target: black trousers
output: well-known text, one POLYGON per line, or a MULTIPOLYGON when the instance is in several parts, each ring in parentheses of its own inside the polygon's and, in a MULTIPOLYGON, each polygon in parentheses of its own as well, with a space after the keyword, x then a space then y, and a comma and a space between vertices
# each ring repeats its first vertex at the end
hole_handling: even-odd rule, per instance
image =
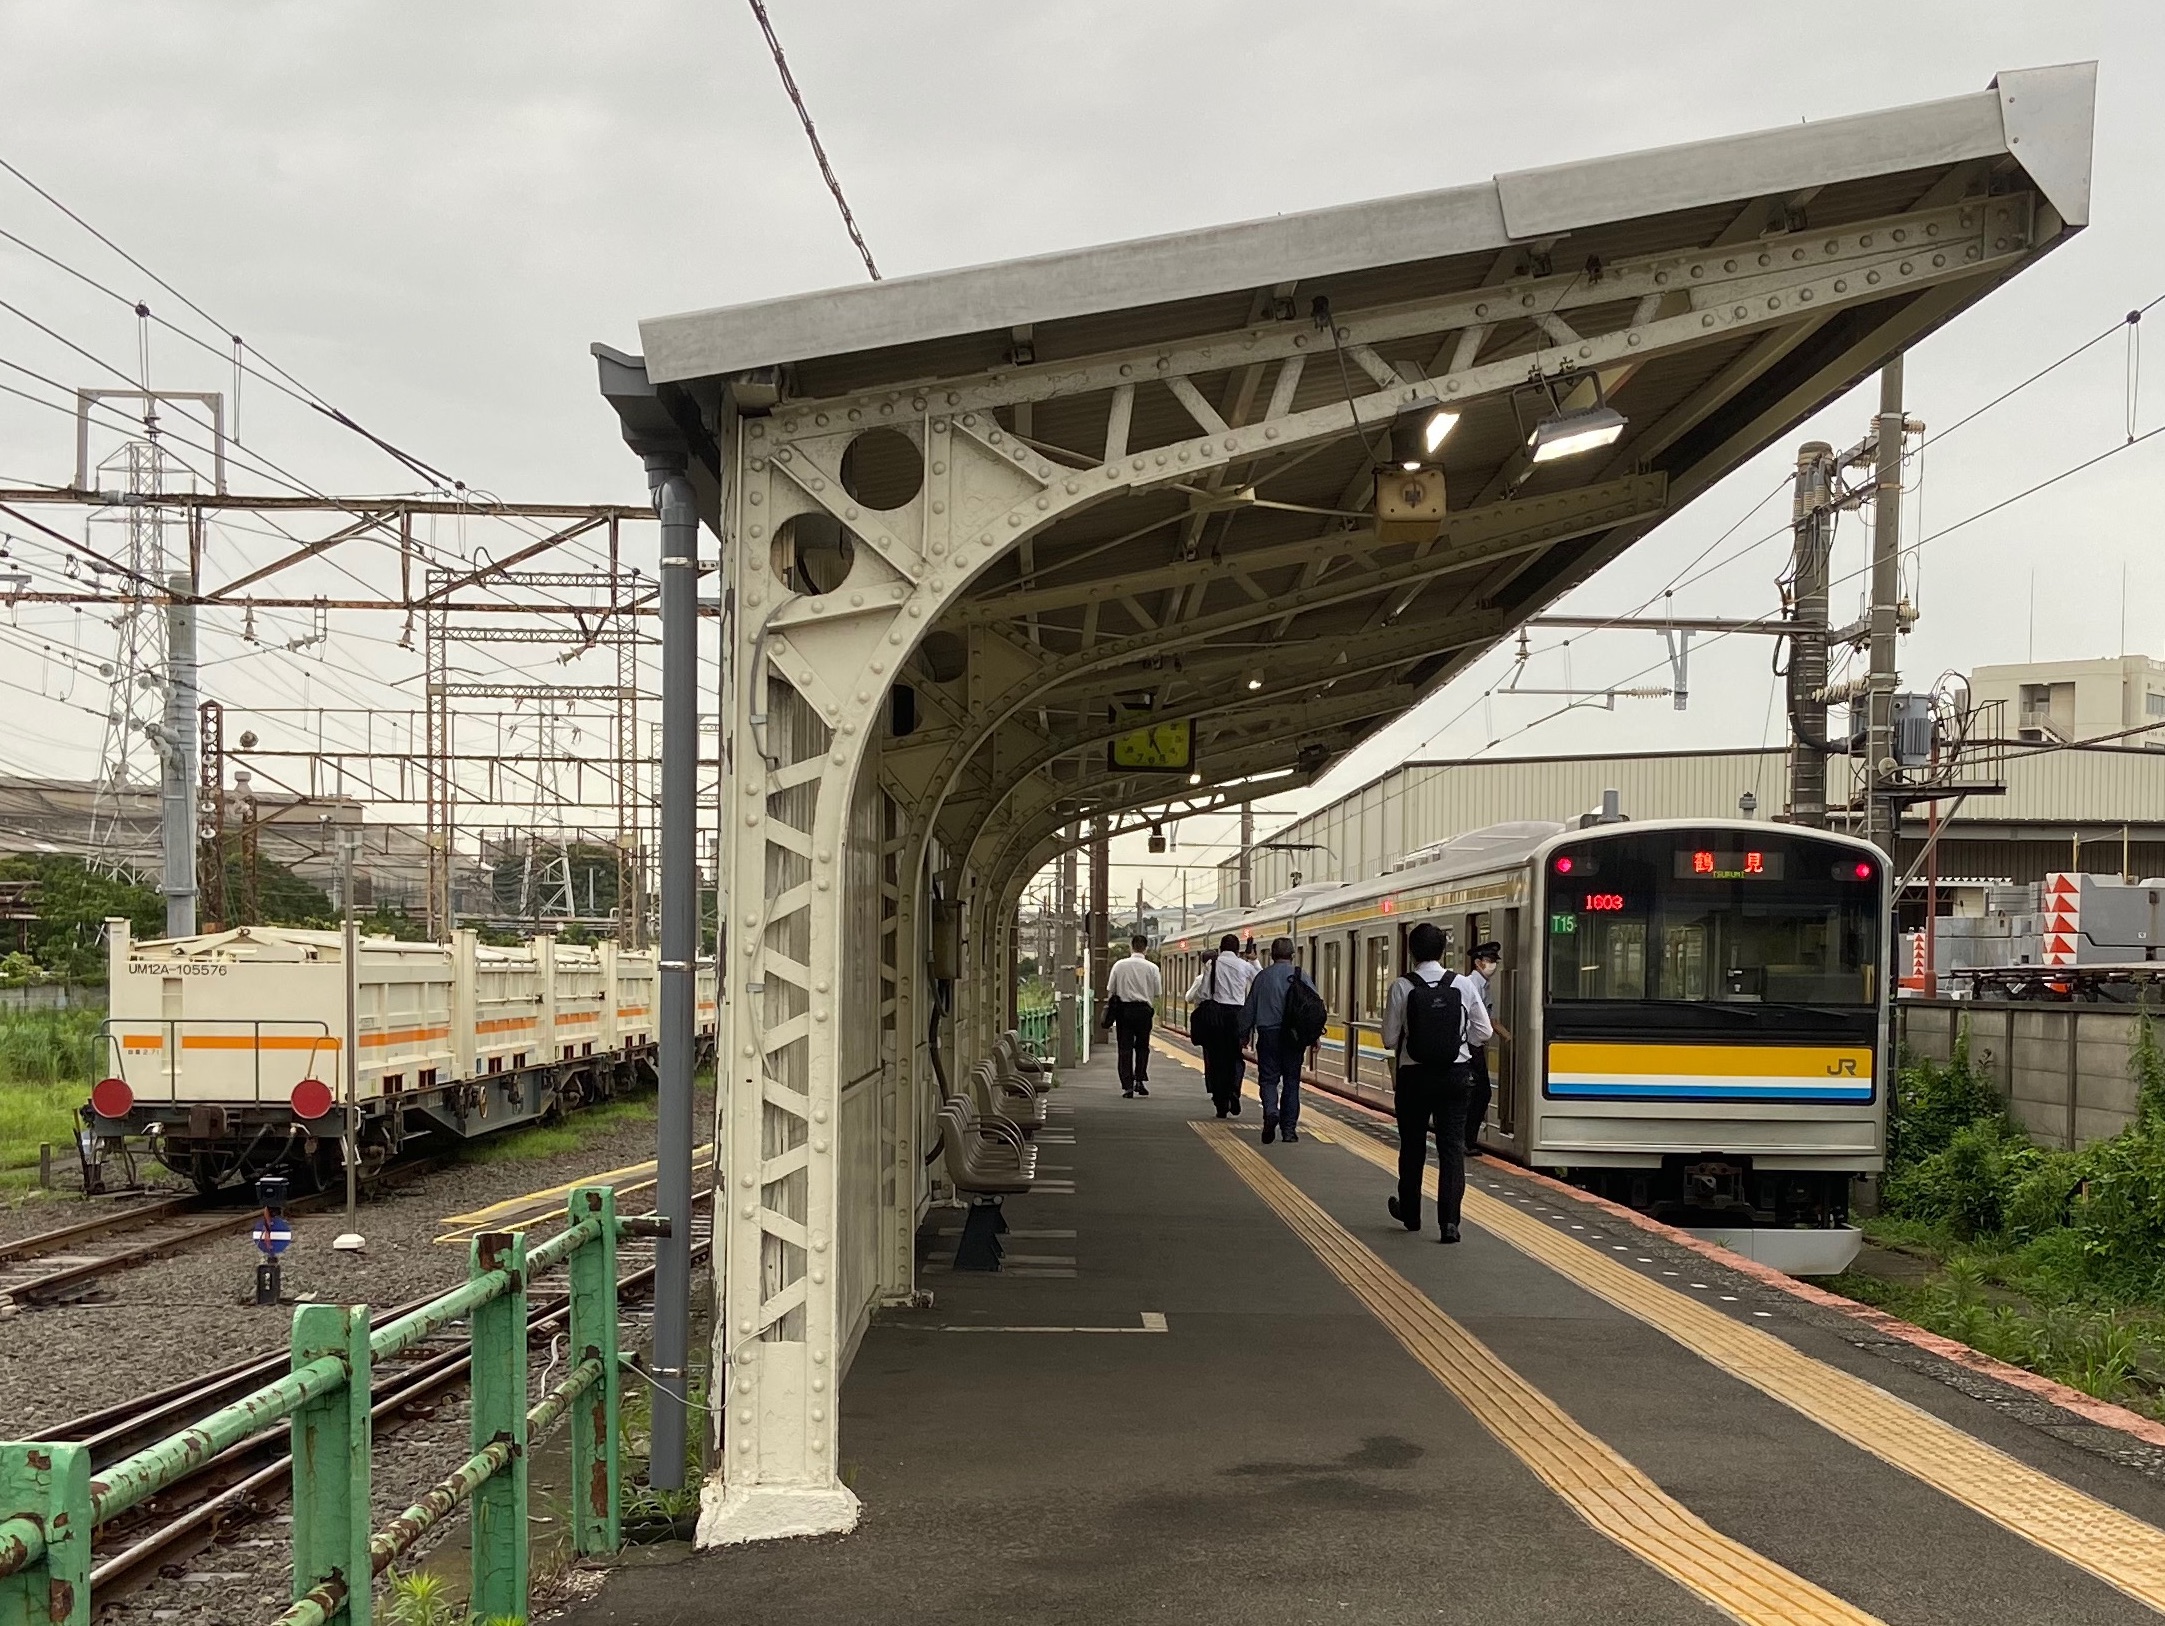
POLYGON ((1460 1223, 1465 1185, 1465 1131, 1472 1070, 1466 1063, 1439 1070, 1412 1064, 1400 1066, 1395 1079, 1395 1104, 1399 1133, 1399 1200, 1402 1219, 1417 1228, 1422 1209, 1422 1184, 1429 1134, 1433 1131, 1437 1145, 1439 1166, 1439 1225, 1460 1223))
POLYGON ((1118 1046, 1118 1075, 1124 1090, 1133 1088, 1136 1084, 1147 1083, 1150 1035, 1153 1022, 1153 1011, 1147 1003, 1139 1001, 1124 1001, 1118 1006, 1115 1022, 1118 1046))
POLYGON ((1240 1094, 1245 1074, 1245 1060, 1239 1040, 1229 1032, 1227 1036, 1202 1045, 1207 1092, 1218 1106, 1229 1108, 1240 1094))
POLYGON ((1464 1145, 1469 1153, 1478 1152, 1480 1134, 1492 1097, 1492 1088, 1488 1066, 1486 1048, 1482 1047, 1472 1051, 1470 1084, 1464 1131, 1464 1145))

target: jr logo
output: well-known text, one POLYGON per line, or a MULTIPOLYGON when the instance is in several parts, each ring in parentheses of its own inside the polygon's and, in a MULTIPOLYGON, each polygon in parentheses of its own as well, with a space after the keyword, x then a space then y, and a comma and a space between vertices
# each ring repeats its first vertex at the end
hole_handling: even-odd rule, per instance
POLYGON ((1858 1077, 1857 1060, 1853 1057, 1843 1057, 1831 1062, 1826 1069, 1827 1076, 1858 1077))

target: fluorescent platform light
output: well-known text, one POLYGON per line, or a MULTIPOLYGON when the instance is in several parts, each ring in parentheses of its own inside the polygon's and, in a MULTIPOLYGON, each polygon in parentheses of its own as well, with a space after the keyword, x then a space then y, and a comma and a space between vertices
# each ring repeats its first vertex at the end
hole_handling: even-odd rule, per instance
POLYGON ((1617 441, 1628 421, 1614 408, 1602 405, 1557 414, 1538 423, 1526 443, 1532 460, 1536 465, 1600 448, 1617 441))
POLYGON ((1434 462, 1437 453, 1458 422, 1459 414, 1428 401, 1399 414, 1393 421, 1391 429, 1393 460, 1409 471, 1434 462))

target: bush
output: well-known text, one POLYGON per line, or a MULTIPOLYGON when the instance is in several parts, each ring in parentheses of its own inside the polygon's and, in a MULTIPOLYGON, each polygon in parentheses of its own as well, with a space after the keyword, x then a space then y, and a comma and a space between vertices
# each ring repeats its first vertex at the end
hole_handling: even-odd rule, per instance
POLYGON ((1888 1132, 1890 1169, 1915 1164, 1947 1149, 1961 1130, 1976 1123, 2010 1124, 2007 1110, 1995 1087, 1977 1073, 1972 1064, 1969 1035, 1966 1024, 1957 1037, 1950 1060, 1944 1064, 1909 1056, 1899 1068, 1890 1107, 1888 1132))
POLYGON ((1942 1228, 1951 1237, 1966 1242, 1999 1234, 2005 1226, 2010 1198, 2041 1161, 2041 1154, 2002 1116, 1975 1120, 1954 1130, 1946 1146, 1890 1175, 1885 1188, 1888 1206, 1903 1215, 1942 1228))

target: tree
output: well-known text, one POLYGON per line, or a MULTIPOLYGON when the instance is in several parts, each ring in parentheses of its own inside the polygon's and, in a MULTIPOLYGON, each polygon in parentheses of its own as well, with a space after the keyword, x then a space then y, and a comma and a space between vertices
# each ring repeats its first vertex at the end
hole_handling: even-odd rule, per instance
POLYGON ((96 979, 105 973, 104 924, 108 917, 126 917, 135 938, 157 938, 165 933, 165 899, 151 887, 92 869, 81 858, 51 854, 20 854, 0 860, 0 879, 34 881, 37 922, 30 935, 30 952, 50 975, 96 979))

